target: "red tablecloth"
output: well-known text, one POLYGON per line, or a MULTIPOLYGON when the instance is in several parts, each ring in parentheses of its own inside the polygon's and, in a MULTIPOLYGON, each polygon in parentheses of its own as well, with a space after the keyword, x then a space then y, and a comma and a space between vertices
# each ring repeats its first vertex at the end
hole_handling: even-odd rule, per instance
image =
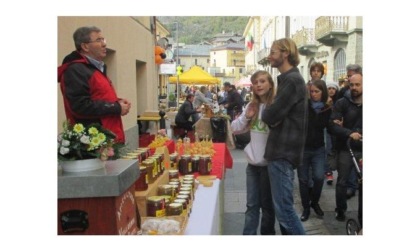
POLYGON ((223 179, 224 177, 226 167, 227 168, 232 168, 233 166, 233 162, 231 154, 225 143, 213 143, 214 148, 216 152, 212 159, 212 170, 211 175, 216 175, 218 179, 223 179))

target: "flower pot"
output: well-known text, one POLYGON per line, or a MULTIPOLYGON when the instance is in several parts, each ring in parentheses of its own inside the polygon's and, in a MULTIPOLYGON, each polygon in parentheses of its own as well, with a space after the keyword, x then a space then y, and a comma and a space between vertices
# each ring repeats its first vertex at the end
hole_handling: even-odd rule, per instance
POLYGON ((60 164, 64 172, 83 172, 96 170, 103 169, 105 166, 105 162, 99 159, 100 158, 95 158, 93 159, 80 160, 66 161, 60 161, 60 164))

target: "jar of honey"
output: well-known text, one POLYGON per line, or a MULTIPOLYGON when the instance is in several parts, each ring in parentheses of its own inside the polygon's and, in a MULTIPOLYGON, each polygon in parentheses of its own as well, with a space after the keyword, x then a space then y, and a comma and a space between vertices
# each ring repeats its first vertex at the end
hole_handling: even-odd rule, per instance
POLYGON ((198 172, 199 168, 199 164, 200 156, 196 155, 192 157, 192 170, 193 174, 194 172, 198 172))
POLYGON ((162 185, 159 185, 158 188, 158 195, 167 195, 171 197, 171 199, 172 201, 175 197, 175 189, 172 185, 166 184, 162 185))
POLYGON ((182 214, 186 214, 187 213, 188 205, 187 200, 185 199, 178 198, 174 200, 174 203, 178 203, 182 204, 183 208, 183 210, 182 214))
POLYGON ((140 191, 144 191, 148 189, 147 167, 143 165, 140 165, 139 169, 140 171, 140 175, 138 179, 135 184, 135 190, 140 191))
POLYGON ((170 181, 172 179, 178 179, 179 177, 179 171, 176 169, 171 169, 167 172, 169 173, 169 177, 170 181))
POLYGON ((168 212, 167 216, 172 216, 181 215, 183 212, 183 205, 180 203, 170 203, 168 208, 168 212))
POLYGON ((179 171, 182 175, 189 174, 192 172, 191 161, 191 155, 190 155, 184 154, 186 155, 182 155, 179 161, 179 171))
POLYGON ((151 196, 147 198, 147 216, 150 217, 162 217, 166 215, 165 204, 165 200, 163 197, 157 196, 151 196))
POLYGON ((182 199, 186 201, 188 206, 190 204, 189 195, 177 194, 179 195, 177 195, 175 200, 178 199, 182 199))
POLYGON ((212 165, 210 155, 203 155, 200 157, 199 166, 199 171, 198 171, 200 175, 209 175, 212 169, 212 165))
POLYGON ((147 159, 142 162, 142 165, 146 167, 147 174, 147 178, 148 184, 152 184, 155 180, 154 174, 153 173, 154 165, 153 160, 149 159, 147 159))
POLYGON ((175 152, 169 155, 170 159, 170 169, 178 169, 178 154, 179 153, 175 152))

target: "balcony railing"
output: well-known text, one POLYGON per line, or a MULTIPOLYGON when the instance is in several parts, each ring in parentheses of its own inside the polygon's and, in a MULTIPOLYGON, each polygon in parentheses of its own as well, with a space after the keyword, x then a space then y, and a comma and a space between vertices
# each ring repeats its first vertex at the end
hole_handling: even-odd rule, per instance
POLYGON ((310 28, 302 28, 304 29, 297 31, 293 36, 292 34, 292 38, 295 42, 298 48, 304 46, 311 45, 315 45, 316 43, 315 37, 315 33, 314 29, 310 28))
POLYGON ((324 16, 317 18, 315 22, 315 35, 316 39, 317 39, 321 38, 330 33, 335 32, 347 32, 348 28, 348 23, 349 17, 347 16, 324 16))
POLYGON ((303 29, 296 32, 292 37, 296 44, 300 54, 308 56, 317 52, 317 49, 315 37, 315 33, 314 29, 310 28, 303 28, 303 29))
POLYGON ((347 42, 347 36, 349 16, 324 16, 316 19, 315 24, 315 38, 320 42, 328 46, 332 46, 335 41, 347 42))

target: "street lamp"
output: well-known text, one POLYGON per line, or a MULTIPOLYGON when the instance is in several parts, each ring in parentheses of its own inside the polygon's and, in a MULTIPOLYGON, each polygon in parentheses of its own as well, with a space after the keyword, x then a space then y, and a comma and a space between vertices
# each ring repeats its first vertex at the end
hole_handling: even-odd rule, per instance
MULTIPOLYGON (((179 37, 179 31, 178 22, 174 22, 176 23, 176 42, 177 46, 176 61, 176 69, 177 69, 179 62, 179 40, 178 35, 179 37)), ((176 102, 177 105, 176 109, 180 108, 179 107, 179 95, 180 91, 179 86, 179 76, 177 73, 177 84, 176 89, 177 93, 176 102)))

